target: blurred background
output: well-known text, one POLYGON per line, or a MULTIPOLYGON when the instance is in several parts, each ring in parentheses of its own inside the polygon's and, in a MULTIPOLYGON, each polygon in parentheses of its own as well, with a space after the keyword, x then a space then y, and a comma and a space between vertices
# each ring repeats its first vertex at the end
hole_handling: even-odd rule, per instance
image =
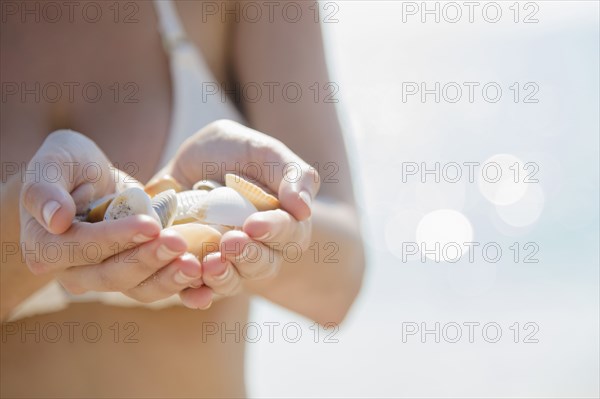
POLYGON ((330 66, 356 174, 369 262, 363 290, 346 322, 338 330, 313 330, 311 322, 259 299, 252 306, 252 322, 299 323, 303 335, 294 343, 282 339, 280 328, 271 344, 265 337, 247 345, 247 381, 250 397, 265 397, 405 397, 599 397, 599 372, 599 3, 595 1, 479 2, 472 11, 462 2, 341 1, 320 3, 323 15, 332 17, 324 25, 330 66), (451 244, 439 263, 431 253, 424 257, 407 243, 451 244), (440 181, 425 171, 439 163, 440 181), (494 181, 497 168, 503 173, 499 182, 494 181), (473 165, 473 179, 469 179, 469 165, 473 165))

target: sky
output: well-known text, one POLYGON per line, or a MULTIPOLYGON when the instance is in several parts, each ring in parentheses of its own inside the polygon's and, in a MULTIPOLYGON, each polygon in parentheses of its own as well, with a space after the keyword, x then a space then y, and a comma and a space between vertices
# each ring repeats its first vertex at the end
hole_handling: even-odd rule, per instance
POLYGON ((247 344, 246 381, 252 397, 490 397, 494 396, 595 397, 599 396, 599 258, 598 254, 599 202, 599 14, 598 1, 504 2, 478 2, 470 17, 464 2, 438 2, 439 15, 423 13, 421 2, 381 1, 320 2, 329 23, 323 23, 332 80, 338 85, 339 108, 354 171, 369 262, 364 287, 346 322, 336 330, 317 329, 312 322, 260 299, 253 301, 250 318, 261 337, 247 344), (267 336, 269 321, 278 321, 271 343, 267 336), (438 243, 440 251, 427 251, 438 243))

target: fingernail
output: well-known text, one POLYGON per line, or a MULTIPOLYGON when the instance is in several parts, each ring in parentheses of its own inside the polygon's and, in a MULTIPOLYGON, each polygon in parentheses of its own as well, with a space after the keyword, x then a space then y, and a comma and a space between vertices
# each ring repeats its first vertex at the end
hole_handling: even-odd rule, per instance
POLYGON ((164 244, 163 244, 158 248, 157 253, 157 258, 164 261, 168 260, 173 259, 181 253, 177 252, 171 250, 164 244))
POLYGON ((44 204, 42 211, 44 222, 45 222, 47 227, 49 227, 51 223, 51 221, 55 213, 59 210, 61 204, 56 201, 52 200, 50 200, 44 204))
POLYGON ((308 191, 303 190, 303 191, 300 192, 299 195, 303 202, 310 208, 311 208, 312 204, 312 198, 308 191))
POLYGON ((132 237, 132 240, 133 242, 138 244, 150 241, 154 238, 153 237, 147 236, 141 233, 138 233, 132 237))
POLYGON ((177 284, 186 285, 190 284, 193 281, 197 279, 197 275, 192 277, 187 275, 180 270, 174 275, 174 280, 177 284))
POLYGON ((197 308, 200 310, 205 310, 209 309, 212 305, 213 301, 211 300, 208 305, 202 308, 197 308))

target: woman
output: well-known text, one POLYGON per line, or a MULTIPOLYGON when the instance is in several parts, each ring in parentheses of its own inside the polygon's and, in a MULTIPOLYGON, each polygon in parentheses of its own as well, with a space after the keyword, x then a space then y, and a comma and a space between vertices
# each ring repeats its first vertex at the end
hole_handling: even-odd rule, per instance
POLYGON ((28 10, 6 9, 1 38, 4 94, 1 124, 3 173, 2 196, 2 321, 2 396, 115 397, 244 397, 243 339, 206 339, 207 326, 233 327, 246 322, 250 295, 259 295, 323 324, 341 322, 360 288, 364 261, 347 159, 334 105, 315 97, 314 87, 321 89, 328 81, 320 33, 312 3, 294 3, 304 17, 292 22, 288 16, 245 19, 243 2, 217 3, 217 12, 205 2, 139 2, 134 3, 82 2, 71 13, 51 22, 43 3, 28 10), (242 230, 222 235, 219 251, 198 259, 190 248, 196 244, 185 229, 160 229, 156 222, 142 216, 95 224, 72 222, 77 210, 117 188, 111 168, 123 169, 142 183, 169 174, 186 187, 203 178, 221 179, 229 171, 250 171, 255 166, 253 176, 278 195, 283 209, 255 214, 246 221, 242 230), (280 250, 291 242, 303 248, 300 259, 294 262, 280 250), (277 91, 285 85, 303 89, 303 96, 277 91), (245 248, 259 248, 258 261, 249 262, 245 248), (286 178, 284 165, 294 165, 295 178, 286 178), (265 88, 260 100, 249 92, 257 87, 265 88), (58 164, 59 180, 45 173, 58 164), (90 246, 99 250, 97 256, 86 252, 90 246), (24 257, 11 249, 16 242, 24 257), (41 22, 34 22, 35 12, 41 13, 41 22), (64 249, 50 255, 44 249, 64 249), (326 243, 337 250, 324 252, 326 243), (99 173, 90 173, 90 163, 99 173))

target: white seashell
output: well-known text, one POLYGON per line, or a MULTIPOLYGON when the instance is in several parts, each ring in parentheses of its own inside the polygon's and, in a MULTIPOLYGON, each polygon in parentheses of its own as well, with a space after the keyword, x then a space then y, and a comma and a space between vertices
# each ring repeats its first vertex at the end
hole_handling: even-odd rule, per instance
POLYGON ((174 189, 168 189, 168 190, 161 192, 152 198, 151 202, 153 210, 157 215, 161 223, 162 228, 166 228, 172 225, 177 213, 178 207, 178 200, 177 195, 174 189))
POLYGON ((123 218, 134 215, 139 215, 143 214, 151 216, 160 223, 160 219, 154 210, 153 211, 151 200, 148 194, 145 193, 143 189, 135 187, 131 187, 118 194, 112 201, 106 210, 104 217, 104 220, 114 220, 123 218))
POLYGON ((197 206, 193 208, 194 218, 202 223, 235 227, 241 227, 245 221, 249 216, 257 211, 256 207, 239 193, 231 188, 227 187, 219 187, 209 192, 204 200, 197 206))
POLYGON ((257 209, 259 211, 265 211, 277 209, 280 205, 278 199, 264 191, 264 190, 255 184, 246 180, 239 176, 232 174, 226 174, 225 177, 226 186, 231 188, 237 191, 253 204, 257 209))
POLYGON ((174 220, 174 224, 179 224, 192 222, 196 222, 193 209, 202 203, 208 195, 209 191, 201 190, 188 190, 177 193, 177 198, 178 202, 177 211, 174 220))
POLYGON ((193 190, 205 190, 209 191, 222 186, 221 184, 213 180, 200 180, 193 185, 193 190))

